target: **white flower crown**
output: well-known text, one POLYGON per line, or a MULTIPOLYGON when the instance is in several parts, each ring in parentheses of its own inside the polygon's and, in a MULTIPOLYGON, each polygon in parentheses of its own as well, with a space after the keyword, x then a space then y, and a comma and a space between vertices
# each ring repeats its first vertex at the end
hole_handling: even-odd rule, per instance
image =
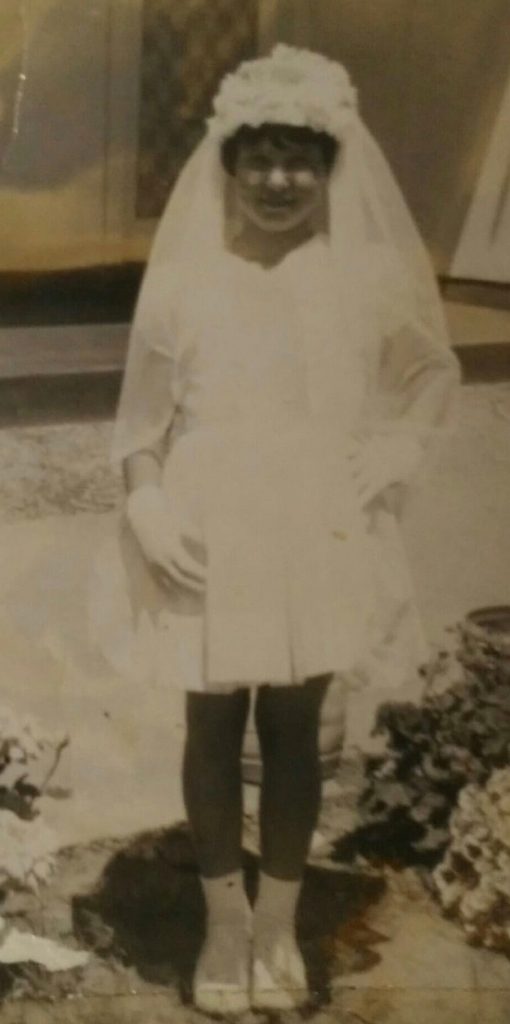
POLYGON ((223 79, 213 104, 214 112, 208 123, 209 134, 216 139, 223 142, 243 125, 258 127, 265 122, 307 127, 318 132, 324 132, 341 142, 346 128, 357 118, 357 93, 346 70, 342 65, 314 52, 279 44, 273 50, 270 56, 245 62, 234 72, 223 79))

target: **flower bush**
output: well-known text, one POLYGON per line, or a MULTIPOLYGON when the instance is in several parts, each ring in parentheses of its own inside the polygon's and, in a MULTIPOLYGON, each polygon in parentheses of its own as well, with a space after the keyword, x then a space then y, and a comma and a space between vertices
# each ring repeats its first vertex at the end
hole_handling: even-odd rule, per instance
POLYGON ((510 954, 510 768, 493 772, 485 787, 474 785, 467 786, 461 793, 451 820, 451 844, 443 861, 434 872, 433 881, 442 906, 447 913, 459 919, 468 938, 472 943, 510 954))
POLYGON ((66 737, 48 735, 42 731, 34 719, 29 716, 20 717, 5 707, 0 709, 0 886, 4 891, 10 887, 25 886, 33 888, 48 878, 52 868, 52 854, 57 845, 56 837, 40 818, 36 801, 45 791, 59 763, 62 752, 68 742, 66 737), (34 768, 42 777, 36 782, 30 777, 34 768))

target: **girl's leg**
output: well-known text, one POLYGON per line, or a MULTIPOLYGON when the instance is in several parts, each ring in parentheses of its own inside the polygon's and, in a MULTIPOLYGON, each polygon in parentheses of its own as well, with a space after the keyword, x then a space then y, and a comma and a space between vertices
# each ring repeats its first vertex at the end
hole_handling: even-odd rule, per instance
POLYGON ((243 1012, 249 1005, 249 968, 251 933, 251 913, 244 890, 241 866, 242 804, 241 753, 249 705, 248 690, 238 690, 231 694, 187 694, 187 737, 183 769, 183 785, 186 808, 195 844, 207 909, 207 935, 196 970, 194 982, 194 997, 196 1005, 207 1013, 243 1012))
POLYGON ((260 805, 262 868, 270 876, 289 881, 301 881, 312 834, 316 824, 320 807, 321 783, 318 741, 320 713, 330 676, 307 681, 303 686, 261 687, 258 693, 255 714, 263 764, 263 779, 260 805))
POLYGON ((194 840, 200 870, 203 878, 214 879, 239 870, 241 866, 242 800, 241 754, 249 707, 249 690, 240 689, 228 694, 202 693, 188 693, 186 707, 187 733, 183 769, 183 786, 186 809, 194 840))
POLYGON ((329 677, 320 677, 297 687, 264 687, 257 693, 256 720, 263 762, 263 777, 260 810, 261 852, 261 870, 258 899, 255 913, 252 1000, 256 1007, 268 1009, 288 1009, 306 1000, 308 995, 305 970, 295 937, 295 913, 311 839, 320 808, 321 786, 318 740, 321 707, 329 682, 329 677))

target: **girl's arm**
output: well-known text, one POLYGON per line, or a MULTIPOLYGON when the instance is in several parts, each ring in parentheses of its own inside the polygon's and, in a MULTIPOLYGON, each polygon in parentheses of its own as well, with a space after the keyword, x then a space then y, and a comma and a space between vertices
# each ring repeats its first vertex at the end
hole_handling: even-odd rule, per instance
POLYGON ((142 486, 147 484, 157 486, 161 484, 162 467, 167 445, 167 434, 150 446, 135 452, 126 457, 123 462, 123 474, 126 491, 129 495, 142 486))

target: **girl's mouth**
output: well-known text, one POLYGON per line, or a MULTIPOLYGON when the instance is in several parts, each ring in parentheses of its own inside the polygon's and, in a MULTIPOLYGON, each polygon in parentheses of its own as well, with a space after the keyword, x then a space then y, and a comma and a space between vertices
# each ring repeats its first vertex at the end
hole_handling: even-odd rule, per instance
POLYGON ((292 209, 295 205, 295 200, 292 196, 270 195, 264 195, 266 196, 261 196, 259 201, 260 205, 269 210, 283 211, 292 209))

